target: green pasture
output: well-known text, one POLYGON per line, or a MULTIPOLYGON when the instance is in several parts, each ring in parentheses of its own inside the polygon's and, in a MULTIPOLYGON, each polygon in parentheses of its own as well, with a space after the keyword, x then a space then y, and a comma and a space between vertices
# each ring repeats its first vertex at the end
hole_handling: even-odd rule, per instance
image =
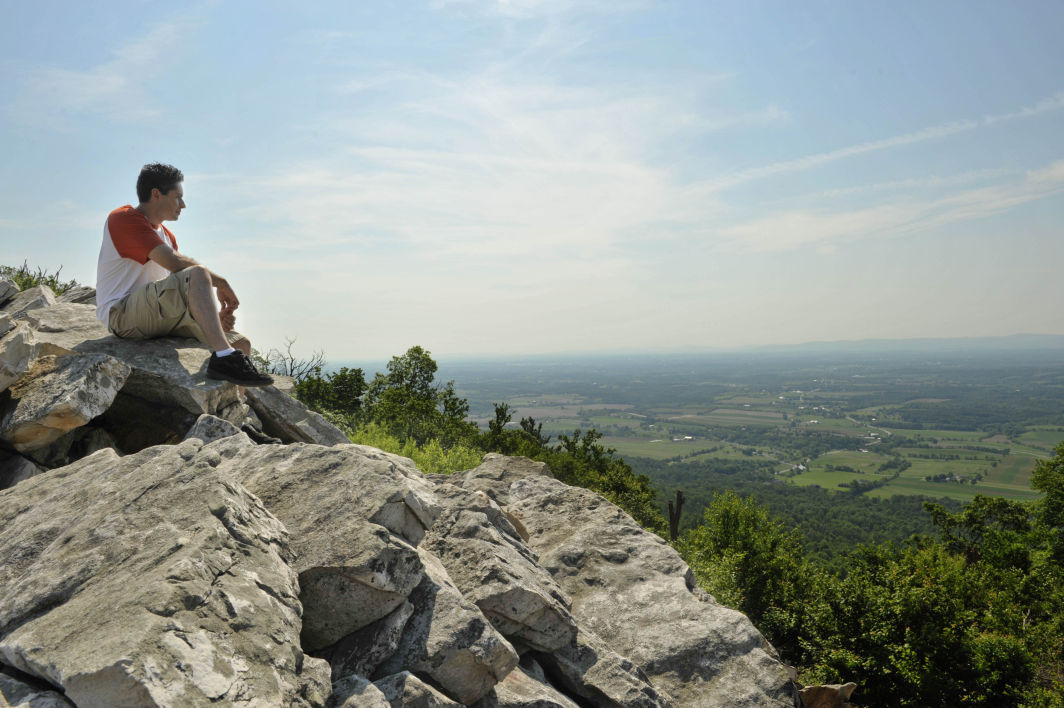
POLYGON ((903 477, 892 481, 889 485, 866 492, 869 496, 886 498, 899 494, 917 495, 935 497, 946 497, 963 501, 969 501, 979 494, 986 496, 998 496, 1018 500, 1028 500, 1037 498, 1038 494, 1030 489, 1014 485, 995 484, 984 481, 974 485, 967 484, 927 482, 921 479, 916 479, 903 477))
POLYGON ((988 484, 1001 484, 1011 487, 1030 489, 1030 478, 1036 461, 1029 456, 1010 455, 1003 458, 996 467, 991 469, 984 481, 988 484))
MULTIPOLYGON (((952 441, 965 442, 969 444, 975 444, 987 438, 988 434, 981 431, 933 430, 891 429, 894 434, 922 441, 938 440, 940 444, 945 441, 952 441)), ((875 425, 890 429, 889 421, 878 421, 875 425)))
POLYGON ((871 432, 877 432, 882 437, 887 437, 885 434, 864 423, 856 422, 843 418, 819 418, 816 413, 810 414, 803 412, 802 415, 792 415, 792 419, 797 419, 801 428, 814 432, 831 432, 860 437, 866 436, 871 432), (815 420, 820 422, 813 424, 808 421, 815 420))
POLYGON ((856 480, 869 481, 877 479, 875 475, 854 473, 836 470, 811 469, 787 480, 792 483, 801 486, 818 486, 833 490, 842 490, 841 484, 856 480))
POLYGON ((512 407, 525 406, 548 406, 571 405, 579 405, 583 398, 576 394, 543 394, 533 395, 528 395, 516 396, 509 399, 509 405, 512 407))
POLYGON ((1051 453, 1057 445, 1064 441, 1064 430, 1058 427, 1041 426, 1033 429, 1019 436, 1019 440, 1026 445, 1044 450, 1051 453))
POLYGON ((707 414, 683 414, 670 417, 666 423, 683 423, 705 425, 777 427, 785 422, 781 414, 769 411, 748 411, 737 409, 724 409, 718 408, 707 414))
POLYGON ((674 442, 665 437, 658 442, 650 441, 658 439, 640 438, 642 439, 608 436, 601 440, 607 447, 614 448, 622 458, 633 457, 642 457, 659 460, 671 458, 681 455, 685 456, 719 444, 713 441, 705 439, 698 439, 690 441, 678 441, 674 442))

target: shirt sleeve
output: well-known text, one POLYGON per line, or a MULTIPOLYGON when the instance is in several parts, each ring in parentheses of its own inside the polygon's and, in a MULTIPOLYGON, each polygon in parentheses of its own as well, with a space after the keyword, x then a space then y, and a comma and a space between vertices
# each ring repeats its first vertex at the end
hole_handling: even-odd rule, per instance
POLYGON ((123 257, 132 259, 143 265, 149 260, 148 255, 152 250, 164 242, 143 216, 133 210, 127 211, 117 210, 108 215, 108 229, 113 243, 118 254, 123 257))

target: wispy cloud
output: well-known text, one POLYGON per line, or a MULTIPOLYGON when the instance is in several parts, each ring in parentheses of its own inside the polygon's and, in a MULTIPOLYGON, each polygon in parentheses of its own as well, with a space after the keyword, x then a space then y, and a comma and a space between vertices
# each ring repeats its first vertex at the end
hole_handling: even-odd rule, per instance
POLYGON ((781 161, 759 167, 742 170, 714 179, 708 180, 699 185, 700 190, 708 192, 718 191, 767 177, 788 173, 799 172, 830 163, 867 154, 943 138, 1008 121, 1029 118, 1064 108, 1064 92, 1059 92, 1031 106, 1007 113, 987 115, 977 119, 966 119, 947 123, 887 138, 864 142, 791 160, 781 161))
POLYGON ((38 123, 42 121, 55 125, 73 114, 94 113, 116 121, 138 121, 157 117, 161 112, 154 104, 146 87, 147 77, 180 46, 182 38, 195 25, 187 20, 160 23, 138 38, 115 49, 110 59, 88 69, 73 69, 58 67, 43 67, 28 71, 15 106, 15 113, 28 122, 38 123))
POLYGON ((879 237, 929 229, 953 222, 982 218, 1006 211, 1015 207, 1064 192, 1064 159, 1002 184, 965 190, 935 198, 909 197, 874 206, 831 211, 822 209, 796 209, 723 228, 719 232, 728 245, 728 250, 762 252, 783 251, 806 247, 823 247, 870 237, 879 237))

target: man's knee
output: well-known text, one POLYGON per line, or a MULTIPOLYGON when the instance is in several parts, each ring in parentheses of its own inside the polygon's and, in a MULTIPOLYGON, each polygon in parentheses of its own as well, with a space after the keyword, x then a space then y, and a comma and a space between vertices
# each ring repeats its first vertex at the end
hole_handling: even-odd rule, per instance
POLYGON ((194 265, 177 272, 183 275, 187 274, 190 286, 200 286, 205 285, 210 286, 211 281, 208 269, 201 265, 194 265))

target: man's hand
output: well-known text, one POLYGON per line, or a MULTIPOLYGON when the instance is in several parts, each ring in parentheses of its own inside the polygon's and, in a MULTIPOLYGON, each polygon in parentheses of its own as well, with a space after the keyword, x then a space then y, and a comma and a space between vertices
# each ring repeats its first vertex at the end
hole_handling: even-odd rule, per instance
POLYGON ((224 332, 228 332, 233 330, 235 326, 235 316, 233 312, 233 309, 227 306, 223 306, 223 307, 219 314, 219 318, 224 332))
POLYGON ((212 279, 212 283, 216 289, 217 298, 222 307, 222 314, 228 313, 231 314, 239 305, 239 301, 234 292, 226 280, 216 275, 212 279))

